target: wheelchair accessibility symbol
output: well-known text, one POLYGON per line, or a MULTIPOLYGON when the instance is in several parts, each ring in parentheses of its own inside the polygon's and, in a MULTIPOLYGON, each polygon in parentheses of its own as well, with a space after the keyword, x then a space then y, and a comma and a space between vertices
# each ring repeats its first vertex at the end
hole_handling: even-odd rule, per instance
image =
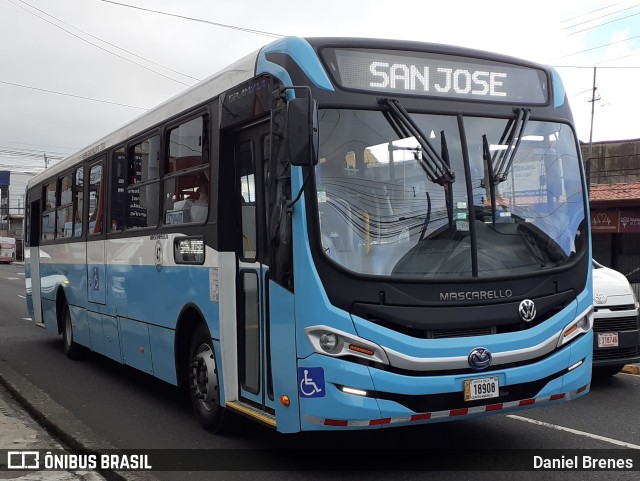
POLYGON ((303 368, 298 368, 298 381, 299 391, 302 397, 310 398, 315 397, 325 397, 325 385, 323 368, 311 368, 305 367, 303 368))

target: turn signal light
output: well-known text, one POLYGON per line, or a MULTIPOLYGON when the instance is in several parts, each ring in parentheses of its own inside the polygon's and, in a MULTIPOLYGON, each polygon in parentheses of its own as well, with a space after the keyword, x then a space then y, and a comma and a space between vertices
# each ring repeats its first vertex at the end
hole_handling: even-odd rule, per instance
POLYGON ((566 337, 570 335, 579 328, 578 327, 577 325, 574 325, 564 333, 564 337, 566 337))
POLYGON ((353 344, 351 344, 348 346, 350 350, 364 354, 371 356, 374 354, 374 351, 370 349, 360 346, 353 344))

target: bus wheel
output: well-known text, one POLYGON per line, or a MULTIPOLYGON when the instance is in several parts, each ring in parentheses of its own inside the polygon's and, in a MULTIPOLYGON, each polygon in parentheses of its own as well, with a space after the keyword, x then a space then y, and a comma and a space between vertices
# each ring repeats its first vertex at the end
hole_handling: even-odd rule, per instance
POLYGON ((211 337, 206 327, 202 324, 196 328, 191 340, 189 355, 188 375, 191 401, 195 413, 201 425, 206 429, 221 434, 229 429, 229 414, 220 404, 219 377, 211 337))
POLYGON ((82 347, 73 340, 73 329, 70 314, 70 310, 68 304, 65 302, 63 310, 63 348, 66 355, 69 359, 80 359, 82 352, 82 347))

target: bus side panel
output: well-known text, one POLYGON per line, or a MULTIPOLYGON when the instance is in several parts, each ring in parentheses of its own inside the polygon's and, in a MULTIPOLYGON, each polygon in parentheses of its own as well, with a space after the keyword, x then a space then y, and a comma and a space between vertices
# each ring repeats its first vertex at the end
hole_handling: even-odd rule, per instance
POLYGON ((75 342, 89 348, 91 347, 91 338, 89 324, 86 310, 82 307, 70 305, 70 312, 73 328, 73 338, 75 342))
POLYGON ((152 360, 153 376, 177 386, 177 376, 175 362, 175 352, 174 348, 175 340, 175 330, 152 325, 148 325, 152 360))
POLYGON ((120 329, 117 317, 101 314, 101 321, 104 340, 104 347, 105 351, 104 354, 108 357, 119 362, 122 362, 122 352, 120 342, 120 329))
POLYGON ((102 315, 98 313, 90 311, 87 311, 87 319, 89 327, 91 346, 92 351, 96 352, 103 355, 106 355, 105 343, 102 325, 102 315))
POLYGON ((153 374, 151 351, 149 336, 149 329, 147 324, 120 317, 118 321, 120 329, 122 354, 123 363, 145 372, 153 374))
POLYGON ((40 250, 38 246, 28 248, 28 258, 25 270, 28 276, 26 281, 27 293, 27 298, 32 300, 31 304, 32 312, 29 311, 35 323, 43 323, 41 297, 41 279, 39 255, 40 250))
POLYGON ((296 343, 294 314, 295 298, 293 294, 270 280, 269 284, 270 334, 271 356, 276 413, 277 429, 281 432, 298 432, 300 428, 299 406, 297 380, 297 366, 296 343), (288 395, 291 403, 289 407, 283 406, 278 400, 279 396, 284 394, 288 395))

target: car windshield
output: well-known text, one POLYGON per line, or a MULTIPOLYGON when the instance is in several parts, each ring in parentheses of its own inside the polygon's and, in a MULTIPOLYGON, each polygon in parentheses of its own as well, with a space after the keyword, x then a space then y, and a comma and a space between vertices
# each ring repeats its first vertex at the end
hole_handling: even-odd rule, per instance
POLYGON ((438 182, 425 171, 423 150, 419 141, 395 123, 388 112, 328 109, 320 112, 320 140, 319 161, 315 171, 318 216, 322 248, 326 256, 347 270, 362 274, 409 278, 513 275, 561 266, 585 246, 584 196, 575 139, 571 128, 567 124, 530 120, 519 124, 522 132, 512 128, 515 119, 464 117, 461 124, 456 116, 411 114, 411 119, 436 152, 447 160, 455 182, 438 182))

